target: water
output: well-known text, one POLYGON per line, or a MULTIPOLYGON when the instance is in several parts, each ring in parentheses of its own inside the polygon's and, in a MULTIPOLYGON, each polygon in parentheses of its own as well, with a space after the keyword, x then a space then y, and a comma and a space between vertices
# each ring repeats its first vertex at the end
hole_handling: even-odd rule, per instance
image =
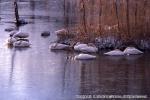
POLYGON ((55 0, 20 0, 21 2, 19 4, 21 17, 31 22, 31 23, 24 26, 20 27, 20 30, 30 33, 29 41, 32 43, 31 48, 25 49, 11 49, 7 47, 6 42, 9 36, 9 33, 4 31, 4 29, 10 26, 15 26, 11 22, 14 20, 12 10, 13 10, 11 4, 7 2, 3 2, 7 0, 0 0, 0 17, 2 18, 0 24, 0 100, 77 100, 76 95, 83 94, 88 94, 103 95, 101 94, 116 95, 130 94, 137 95, 150 95, 150 82, 149 78, 150 74, 150 64, 149 60, 150 56, 150 53, 145 53, 147 54, 137 56, 119 57, 110 57, 102 55, 102 53, 97 54, 98 59, 90 61, 77 61, 72 58, 78 53, 67 52, 65 51, 60 51, 54 52, 50 51, 49 46, 50 43, 56 40, 56 36, 54 31, 63 27, 62 18, 63 11, 62 11, 60 3, 58 2, 59 0, 53 1, 55 0), (44 31, 51 31, 51 36, 47 38, 42 38, 40 33, 44 31))

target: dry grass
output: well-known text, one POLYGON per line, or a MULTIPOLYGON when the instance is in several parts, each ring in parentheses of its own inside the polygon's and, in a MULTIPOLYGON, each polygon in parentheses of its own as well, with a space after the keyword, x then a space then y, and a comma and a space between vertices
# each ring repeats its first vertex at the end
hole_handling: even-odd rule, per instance
POLYGON ((78 8, 77 14, 79 22, 78 28, 78 32, 79 34, 77 38, 78 40, 87 42, 88 41, 93 41, 94 38, 99 36, 103 37, 104 36, 108 36, 110 35, 118 37, 124 41, 131 41, 134 39, 138 39, 150 37, 150 5, 150 0, 77 0, 78 8))

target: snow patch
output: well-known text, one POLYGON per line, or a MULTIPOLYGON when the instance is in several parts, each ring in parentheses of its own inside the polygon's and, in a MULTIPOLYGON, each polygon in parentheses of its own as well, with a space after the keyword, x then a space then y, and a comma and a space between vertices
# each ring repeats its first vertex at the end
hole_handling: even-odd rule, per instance
POLYGON ((62 44, 58 43, 54 43, 50 45, 50 49, 53 50, 63 50, 69 48, 69 45, 62 44))
POLYGON ((125 53, 118 49, 115 50, 113 50, 109 52, 103 54, 106 54, 104 55, 115 56, 123 56, 124 54, 125 53))
POLYGON ((98 52, 98 48, 97 48, 94 46, 90 46, 87 44, 82 44, 78 43, 74 46, 74 50, 77 51, 89 53, 94 53, 98 52))
POLYGON ((142 54, 143 52, 139 50, 134 47, 128 47, 124 50, 124 54, 129 55, 133 55, 142 54))

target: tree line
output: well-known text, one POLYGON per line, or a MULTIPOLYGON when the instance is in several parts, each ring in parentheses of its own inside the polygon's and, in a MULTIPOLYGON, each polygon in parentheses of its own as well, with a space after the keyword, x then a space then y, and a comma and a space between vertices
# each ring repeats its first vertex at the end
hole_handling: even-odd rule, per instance
MULTIPOLYGON (((70 4, 74 3, 74 7, 73 7, 75 15, 73 16, 76 16, 78 24, 77 26, 79 31, 86 35, 90 35, 103 36, 111 35, 119 37, 123 39, 126 39, 131 40, 134 38, 142 38, 149 37, 150 35, 150 0, 76 0, 73 2, 71 1, 73 0, 64 0, 65 3, 64 8, 64 15, 70 11, 68 9, 67 11, 67 6, 71 5, 70 4)), ((66 19, 69 19, 69 17, 65 17, 66 19)), ((68 20, 65 21, 69 24, 68 20)))

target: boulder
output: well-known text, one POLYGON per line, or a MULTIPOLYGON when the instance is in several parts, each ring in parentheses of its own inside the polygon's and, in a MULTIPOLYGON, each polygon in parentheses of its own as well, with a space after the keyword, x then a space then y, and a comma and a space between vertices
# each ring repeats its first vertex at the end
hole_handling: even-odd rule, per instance
POLYGON ((19 20, 18 24, 20 25, 24 25, 29 23, 23 19, 19 19, 19 20))
POLYGON ((13 37, 10 37, 8 40, 8 44, 10 45, 14 45, 12 44, 17 41, 17 39, 13 37))
POLYGON ((50 45, 50 49, 53 50, 62 50, 70 48, 69 47, 69 45, 57 43, 54 43, 50 45))
POLYGON ((78 54, 80 55, 76 55, 74 58, 74 59, 79 60, 87 60, 96 59, 96 56, 88 54, 78 54))
POLYGON ((81 44, 78 42, 74 47, 75 52, 76 51, 80 51, 82 47, 83 48, 84 48, 88 46, 87 44, 81 44))
POLYGON ((80 49, 81 52, 94 53, 98 52, 98 48, 90 46, 85 47, 80 49))
POLYGON ((29 34, 25 32, 19 32, 15 34, 14 33, 13 37, 24 38, 30 37, 29 36, 29 34))
POLYGON ((123 56, 124 54, 125 53, 118 49, 115 50, 113 50, 109 52, 105 53, 104 54, 104 55, 115 56, 123 56))
POLYGON ((49 31, 45 31, 41 33, 42 34, 40 35, 45 37, 46 36, 50 36, 50 32, 49 31))
POLYGON ((17 33, 17 31, 14 31, 10 32, 9 36, 12 37, 17 33))
POLYGON ((13 46, 19 48, 30 47, 31 44, 27 41, 23 41, 19 40, 21 41, 17 41, 13 43, 13 46))
POLYGON ((14 27, 9 27, 5 29, 5 31, 10 32, 16 30, 16 28, 14 27))
POLYGON ((97 48, 94 46, 90 46, 86 44, 82 44, 78 43, 74 46, 74 50, 77 51, 89 53, 94 53, 98 52, 98 48, 97 48))
POLYGON ((130 55, 134 55, 143 54, 143 52, 139 50, 134 47, 127 47, 123 52, 125 53, 123 54, 130 55))

